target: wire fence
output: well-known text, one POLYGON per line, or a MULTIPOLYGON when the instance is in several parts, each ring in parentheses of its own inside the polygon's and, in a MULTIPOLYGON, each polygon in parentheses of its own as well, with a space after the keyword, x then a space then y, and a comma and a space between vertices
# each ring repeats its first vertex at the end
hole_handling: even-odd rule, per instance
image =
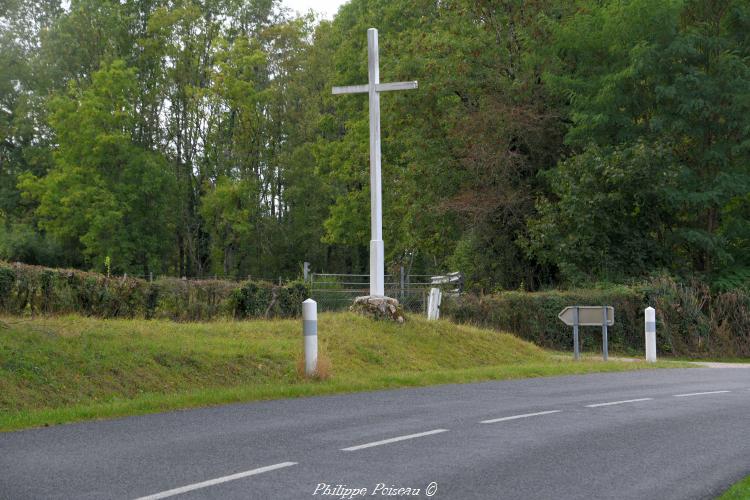
MULTIPOLYGON (((461 293, 463 288, 463 276, 459 273, 451 273, 444 275, 418 275, 405 273, 403 267, 399 275, 385 275, 384 291, 387 296, 398 299, 405 311, 423 314, 427 311, 430 288, 440 288, 446 295, 456 295, 461 293)), ((310 289, 310 296, 317 302, 319 311, 338 311, 347 309, 353 302, 356 297, 369 295, 369 274, 309 273, 307 279, 307 283, 310 289)), ((264 281, 281 285, 287 284, 291 280, 280 277, 272 278, 257 276, 234 277, 208 276, 183 278, 167 275, 133 273, 118 277, 140 278, 149 281, 166 278, 173 279, 180 279, 192 282, 218 280, 238 283, 247 280, 264 281)))
POLYGON ((235 276, 205 275, 200 276, 182 277, 169 274, 164 274, 150 273, 146 274, 140 273, 126 273, 124 274, 112 274, 111 278, 136 278, 152 282, 161 279, 177 279, 194 282, 207 281, 214 281, 218 280, 239 283, 247 281, 261 281, 280 285, 284 285, 294 281, 301 280, 301 278, 269 277, 251 275, 239 277, 235 276))
MULTIPOLYGON (((417 313, 426 313, 430 288, 436 287, 441 289, 446 293, 456 294, 461 292, 462 286, 462 277, 459 272, 443 276, 421 275, 409 275, 403 273, 399 275, 386 275, 384 286, 385 295, 398 299, 405 311, 417 313)), ((369 274, 347 274, 313 273, 309 275, 311 296, 318 304, 319 311, 336 311, 348 308, 356 297, 369 295, 369 274)))

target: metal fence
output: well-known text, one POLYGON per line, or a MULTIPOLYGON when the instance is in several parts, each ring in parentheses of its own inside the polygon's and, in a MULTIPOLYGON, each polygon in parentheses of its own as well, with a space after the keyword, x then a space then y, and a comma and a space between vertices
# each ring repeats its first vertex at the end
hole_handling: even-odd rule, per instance
MULTIPOLYGON (((417 313, 426 313, 430 287, 437 287, 448 293, 461 293, 462 277, 458 272, 443 276, 421 275, 410 275, 402 273, 398 275, 385 275, 385 295, 398 299, 405 311, 417 313)), ((342 310, 348 308, 356 297, 360 296, 369 295, 369 274, 346 274, 313 273, 309 274, 311 296, 318 304, 319 310, 326 311, 342 310)))

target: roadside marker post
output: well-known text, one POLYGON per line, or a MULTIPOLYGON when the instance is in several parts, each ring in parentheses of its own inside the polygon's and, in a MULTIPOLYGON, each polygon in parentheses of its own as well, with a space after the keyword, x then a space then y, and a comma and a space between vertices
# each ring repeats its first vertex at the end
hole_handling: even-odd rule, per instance
POLYGON ((574 358, 577 362, 580 358, 579 337, 579 307, 577 306, 575 307, 573 331, 574 337, 574 358))
POLYGON ((647 307, 644 312, 645 322, 645 341, 646 361, 651 362, 656 362, 656 332, 655 309, 652 307, 647 307))
POLYGON ((317 359, 318 355, 317 340, 317 303, 312 299, 307 299, 302 303, 303 326, 304 345, 305 357, 305 376, 313 376, 317 369, 317 359))
POLYGON ((602 308, 603 312, 602 333, 602 339, 603 360, 606 361, 608 360, 608 324, 607 326, 608 320, 608 307, 606 306, 602 308))
POLYGON ((608 361, 608 327, 614 325, 614 308, 611 306, 567 306, 558 315, 559 319, 569 326, 573 326, 574 359, 579 361, 580 357, 579 326, 602 326, 602 341, 603 357, 604 361, 608 361))

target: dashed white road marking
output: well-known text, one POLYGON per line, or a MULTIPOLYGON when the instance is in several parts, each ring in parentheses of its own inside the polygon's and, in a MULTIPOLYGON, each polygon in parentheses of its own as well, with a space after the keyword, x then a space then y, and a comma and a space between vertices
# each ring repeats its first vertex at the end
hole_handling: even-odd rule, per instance
POLYGON ((728 393, 732 391, 726 390, 720 390, 718 391, 712 391, 704 392, 690 393, 673 395, 673 397, 688 397, 692 396, 709 395, 713 394, 728 393))
POLYGON ((291 466, 298 464, 295 462, 284 462, 281 463, 254 469, 197 483, 161 492, 147 496, 141 497, 135 500, 156 500, 169 497, 191 491, 223 483, 263 473, 291 466))
POLYGON ((549 411, 545 411, 533 413, 516 415, 481 421, 480 423, 484 424, 488 424, 519 419, 536 416, 558 413, 562 410, 551 410, 549 411))
POLYGON ((406 440, 427 436, 440 433, 447 432, 449 429, 437 429, 429 431, 396 437, 374 442, 354 446, 341 449, 341 451, 354 451, 366 448, 383 445, 406 440))
POLYGON ((653 398, 638 398, 640 399, 635 399, 618 401, 601 403, 586 405, 587 408, 591 408, 609 406, 637 402, 653 400, 653 398))

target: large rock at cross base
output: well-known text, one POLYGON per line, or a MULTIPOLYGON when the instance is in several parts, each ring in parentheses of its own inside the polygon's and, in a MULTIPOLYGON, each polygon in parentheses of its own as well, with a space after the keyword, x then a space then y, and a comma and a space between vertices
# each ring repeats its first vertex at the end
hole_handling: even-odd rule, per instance
POLYGON ((373 296, 362 296, 355 298, 353 305, 350 307, 350 311, 378 320, 387 320, 394 321, 398 323, 404 323, 405 319, 403 309, 397 300, 389 297, 373 296))

